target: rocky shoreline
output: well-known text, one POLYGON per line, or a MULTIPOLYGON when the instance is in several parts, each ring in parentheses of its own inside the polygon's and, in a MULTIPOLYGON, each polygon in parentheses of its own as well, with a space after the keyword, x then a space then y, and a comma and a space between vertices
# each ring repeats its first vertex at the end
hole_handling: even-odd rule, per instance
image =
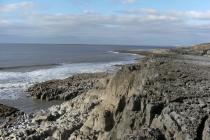
POLYGON ((75 97, 80 95, 81 94, 86 92, 91 89, 96 88, 98 87, 97 83, 99 83, 98 81, 108 75, 108 73, 85 73, 81 74, 77 74, 71 77, 67 78, 63 80, 53 80, 41 83, 36 84, 30 87, 27 91, 28 94, 33 97, 37 99, 46 100, 48 101, 53 100, 69 100, 74 98, 75 97))
MULTIPOLYGON (((29 94, 39 99, 48 100, 53 100, 57 99, 62 100, 67 100, 63 104, 50 107, 48 110, 42 111, 32 114, 19 114, 14 121, 8 125, 2 126, 0 130, 0 139, 5 140, 15 139, 26 140, 87 140, 129 140, 173 140, 210 140, 210 58, 208 58, 210 48, 210 44, 204 44, 187 48, 180 48, 168 50, 157 50, 147 53, 146 57, 139 63, 122 66, 120 70, 111 75, 101 74, 92 78, 84 78, 87 77, 93 77, 87 74, 59 81, 51 81, 35 85, 29 89, 29 94), (69 93, 70 98, 65 98, 59 95, 66 95, 66 91, 69 91, 73 89, 76 91, 82 89, 77 94, 69 93), (60 90, 63 92, 51 92, 60 90)), ((131 52, 137 54, 143 54, 146 52, 131 52)))

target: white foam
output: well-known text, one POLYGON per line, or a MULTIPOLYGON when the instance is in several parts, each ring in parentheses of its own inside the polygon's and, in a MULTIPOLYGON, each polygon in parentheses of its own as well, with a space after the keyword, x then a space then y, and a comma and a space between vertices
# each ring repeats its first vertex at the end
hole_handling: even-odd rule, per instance
POLYGON ((107 51, 110 53, 119 54, 119 52, 115 51, 107 51))
POLYGON ((116 69, 115 65, 130 63, 134 62, 132 59, 128 61, 113 62, 107 63, 83 63, 69 64, 65 64, 48 69, 42 69, 29 72, 0 72, 0 99, 6 99, 15 100, 13 99, 21 98, 21 94, 20 93, 27 89, 30 86, 36 83, 54 79, 63 79, 68 77, 74 74, 81 73, 91 73, 98 72, 111 71, 116 69))

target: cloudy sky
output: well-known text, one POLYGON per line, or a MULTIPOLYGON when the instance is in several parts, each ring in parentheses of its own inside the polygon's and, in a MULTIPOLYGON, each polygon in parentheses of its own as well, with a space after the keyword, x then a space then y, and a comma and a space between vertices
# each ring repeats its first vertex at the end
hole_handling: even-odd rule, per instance
POLYGON ((0 42, 3 43, 75 43, 102 44, 122 44, 145 45, 184 45, 201 43, 206 42, 210 42, 210 0, 24 0, 0 0, 0 42))

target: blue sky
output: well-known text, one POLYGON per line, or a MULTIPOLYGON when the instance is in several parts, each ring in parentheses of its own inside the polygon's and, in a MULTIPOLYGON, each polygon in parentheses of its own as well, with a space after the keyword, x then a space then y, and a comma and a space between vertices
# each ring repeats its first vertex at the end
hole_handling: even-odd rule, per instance
POLYGON ((210 42, 210 0, 176 0, 172 1, 166 0, 98 0, 25 0, 0 0, 0 42, 13 43, 17 42, 22 43, 77 43, 100 44, 121 44, 144 45, 184 45, 201 43, 206 42, 210 42))

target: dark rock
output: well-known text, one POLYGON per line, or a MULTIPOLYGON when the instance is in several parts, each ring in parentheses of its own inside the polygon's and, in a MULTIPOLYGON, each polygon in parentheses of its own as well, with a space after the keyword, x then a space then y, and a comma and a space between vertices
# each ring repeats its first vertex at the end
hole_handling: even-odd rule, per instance
POLYGON ((18 109, 11 107, 1 104, 0 105, 0 117, 7 117, 19 111, 18 109))
POLYGON ((68 100, 72 99, 81 94, 86 92, 91 89, 96 88, 98 88, 96 84, 99 80, 107 76, 107 74, 105 73, 95 73, 91 74, 78 74, 63 80, 53 80, 37 84, 34 85, 27 90, 28 94, 37 99, 45 100, 49 101, 54 100, 68 100))

